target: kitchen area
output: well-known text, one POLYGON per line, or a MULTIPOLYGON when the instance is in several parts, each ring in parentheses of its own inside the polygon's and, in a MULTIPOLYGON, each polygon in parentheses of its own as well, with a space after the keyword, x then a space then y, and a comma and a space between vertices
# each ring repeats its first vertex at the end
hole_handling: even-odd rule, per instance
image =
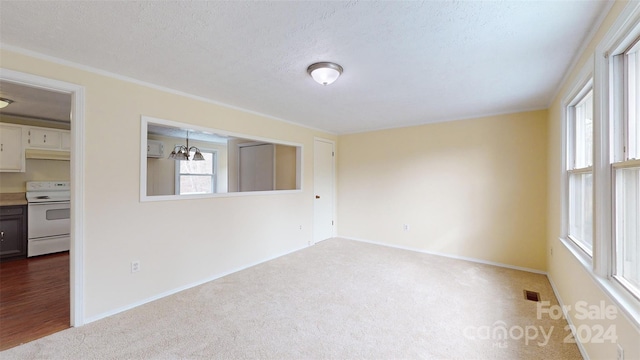
POLYGON ((71 234, 70 177, 71 125, 70 116, 72 99, 70 94, 9 82, 0 82, 0 351, 69 327, 70 312, 69 308, 69 253, 71 234))

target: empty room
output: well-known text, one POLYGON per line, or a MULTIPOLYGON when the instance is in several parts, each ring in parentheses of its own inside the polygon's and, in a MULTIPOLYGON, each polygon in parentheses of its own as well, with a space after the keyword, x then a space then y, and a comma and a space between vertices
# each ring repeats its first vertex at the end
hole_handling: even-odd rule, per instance
POLYGON ((0 359, 640 359, 640 1, 14 1, 0 1, 0 359))

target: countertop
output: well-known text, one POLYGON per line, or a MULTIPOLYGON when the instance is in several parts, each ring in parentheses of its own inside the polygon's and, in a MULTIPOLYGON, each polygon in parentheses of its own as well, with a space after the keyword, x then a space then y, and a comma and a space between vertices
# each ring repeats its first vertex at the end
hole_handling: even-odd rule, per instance
POLYGON ((27 205, 26 194, 23 192, 19 193, 0 193, 0 206, 10 206, 23 205, 27 205))

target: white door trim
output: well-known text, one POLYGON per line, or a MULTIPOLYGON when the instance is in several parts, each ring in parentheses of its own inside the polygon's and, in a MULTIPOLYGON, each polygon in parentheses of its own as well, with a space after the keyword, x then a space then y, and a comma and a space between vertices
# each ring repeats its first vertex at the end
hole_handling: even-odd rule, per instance
MULTIPOLYGON (((324 138, 318 137, 314 137, 314 162, 315 160, 315 145, 316 141, 324 142, 330 144, 331 144, 333 150, 332 165, 332 181, 333 185, 331 190, 332 204, 332 217, 334 220, 334 225, 332 228, 331 237, 335 237, 337 232, 336 231, 338 223, 337 222, 337 194, 336 190, 337 186, 336 156, 337 153, 336 142, 332 140, 324 138)), ((315 188, 315 163, 314 165, 314 186, 315 188)), ((316 239, 313 237, 313 243, 316 244, 316 239)), ((314 222, 315 220, 315 207, 314 209, 314 222)), ((314 188, 314 197, 316 193, 314 188)))
POLYGON ((85 146, 84 139, 85 113, 85 87, 78 85, 21 72, 0 68, 0 80, 58 92, 68 93, 72 96, 71 115, 71 156, 70 160, 71 182, 71 235, 70 258, 70 325, 76 327, 84 325, 84 213, 84 150, 85 146))

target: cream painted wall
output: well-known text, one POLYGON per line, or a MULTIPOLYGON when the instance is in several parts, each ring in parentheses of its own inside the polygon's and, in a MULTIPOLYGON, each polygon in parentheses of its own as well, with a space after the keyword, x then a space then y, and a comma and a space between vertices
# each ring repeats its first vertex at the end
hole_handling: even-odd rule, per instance
POLYGON ((457 256, 474 258, 544 271, 546 267, 544 239, 546 234, 546 183, 547 115, 546 110, 522 113, 341 136, 339 140, 338 165, 338 235, 457 256), (409 231, 403 231, 403 224, 409 224, 409 231))
POLYGON ((84 240, 85 274, 85 315, 88 320, 93 320, 182 287, 197 283, 306 246, 312 240, 313 178, 312 173, 313 137, 320 136, 336 140, 336 136, 265 117, 170 93, 133 83, 11 52, 4 49, 0 52, 3 68, 37 75, 81 85, 86 88, 85 159, 85 235, 84 240), (126 154, 138 154, 140 150, 140 115, 176 121, 186 121, 195 125, 304 144, 304 190, 298 193, 240 196, 140 203, 140 156, 113 156, 114 149, 126 154), (131 260, 140 260, 142 271, 130 274, 131 260))
POLYGON ((36 159, 26 159, 26 170, 24 173, 0 172, 0 192, 4 193, 25 192, 25 183, 28 181, 69 181, 70 177, 70 161, 64 161, 44 160, 36 159))
POLYGON ((284 145, 276 145, 275 151, 276 181, 276 190, 289 190, 296 189, 296 154, 297 150, 296 147, 284 145))
MULTIPOLYGON (((580 57, 573 71, 568 77, 549 110, 549 132, 548 136, 549 150, 548 175, 548 228, 547 241, 548 275, 554 284, 563 303, 573 307, 580 301, 585 301, 589 304, 599 305, 602 300, 607 306, 615 306, 610 297, 597 284, 581 263, 569 251, 559 240, 562 235, 561 223, 562 219, 562 195, 561 188, 562 166, 562 100, 574 85, 580 70, 587 66, 593 66, 593 59, 595 48, 612 25, 626 4, 626 2, 616 2, 592 40, 580 57)), ((623 347, 625 354, 624 359, 640 359, 640 329, 617 308, 617 317, 613 320, 602 319, 594 320, 583 320, 576 318, 576 312, 570 312, 571 320, 576 327, 585 326, 592 328, 596 325, 601 326, 605 329, 614 328, 618 337, 618 343, 623 347)), ((617 351, 616 344, 606 341, 602 343, 586 342, 582 344, 590 359, 617 359, 617 351)))

